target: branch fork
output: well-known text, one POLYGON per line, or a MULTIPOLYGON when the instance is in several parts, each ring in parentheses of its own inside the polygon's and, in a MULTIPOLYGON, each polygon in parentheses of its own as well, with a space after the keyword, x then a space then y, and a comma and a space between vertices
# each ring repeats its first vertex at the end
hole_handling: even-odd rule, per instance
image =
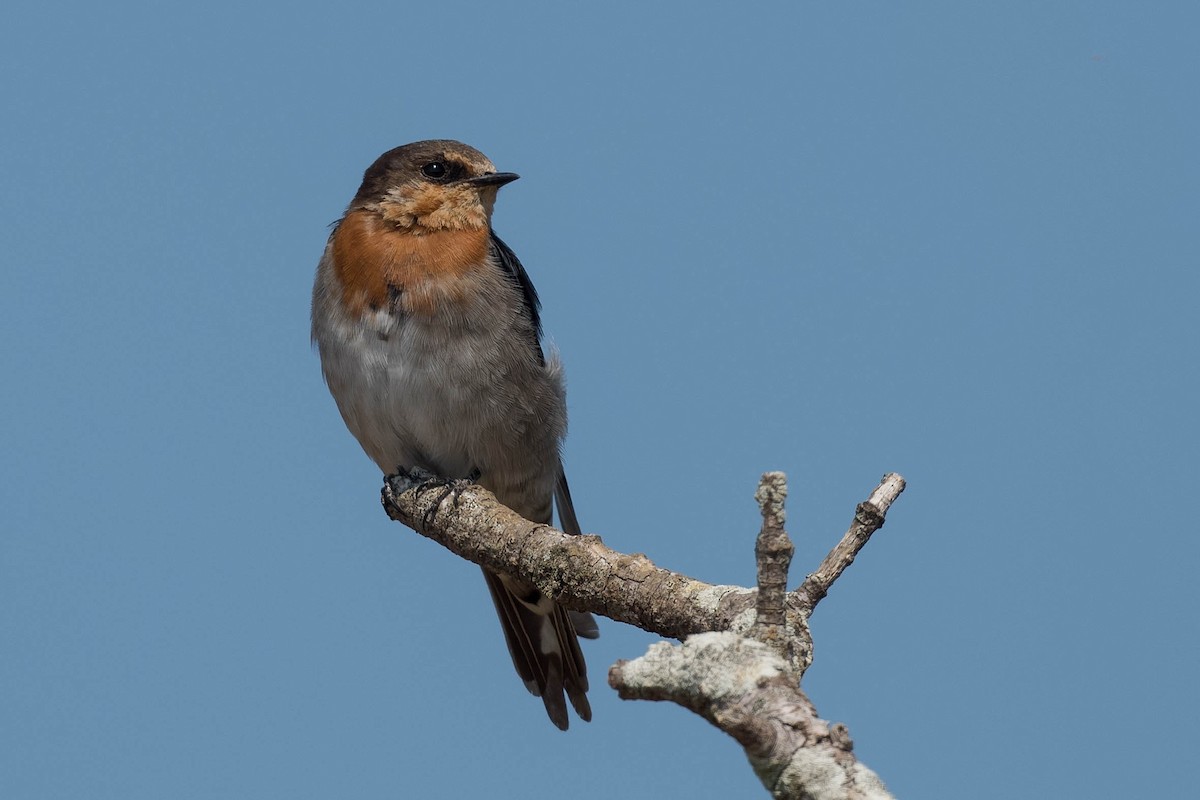
POLYGON ((846 726, 824 722, 799 685, 813 658, 808 620, 815 608, 885 520, 887 511, 906 486, 902 476, 890 472, 860 505, 841 540, 795 591, 787 591, 787 578, 794 547, 785 529, 786 478, 782 472, 765 472, 755 494, 763 521, 756 542, 757 588, 709 584, 656 566, 643 554, 623 554, 606 547, 598 535, 570 536, 545 525, 528 522, 497 502, 490 492, 472 483, 443 481, 421 471, 406 471, 386 478, 381 499, 388 515, 463 557, 494 571, 518 576, 568 608, 596 613, 683 643, 658 642, 639 658, 619 661, 609 669, 608 682, 623 699, 668 700, 688 708, 731 735, 744 749, 753 768, 773 797, 815 800, 891 798, 880 779, 856 758, 846 726))

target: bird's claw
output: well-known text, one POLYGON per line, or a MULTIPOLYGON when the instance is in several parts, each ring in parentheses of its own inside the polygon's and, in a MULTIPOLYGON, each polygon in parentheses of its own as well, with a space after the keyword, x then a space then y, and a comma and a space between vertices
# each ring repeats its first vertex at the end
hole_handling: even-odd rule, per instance
POLYGON ((453 496, 453 504, 456 509, 459 504, 459 497, 463 491, 477 482, 480 476, 479 469, 473 469, 466 478, 449 478, 438 476, 428 475, 417 488, 418 494, 431 490, 439 490, 439 494, 433 504, 423 515, 423 523, 425 527, 431 525, 446 499, 453 496))

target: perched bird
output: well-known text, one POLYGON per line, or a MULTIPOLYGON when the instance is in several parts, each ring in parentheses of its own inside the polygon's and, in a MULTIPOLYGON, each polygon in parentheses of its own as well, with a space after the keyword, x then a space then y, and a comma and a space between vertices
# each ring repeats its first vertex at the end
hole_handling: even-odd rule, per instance
MULTIPOLYGON (((324 378, 350 431, 385 474, 416 466, 450 479, 471 478, 494 493, 501 502, 531 521, 550 524, 553 501, 564 532, 581 533, 558 452, 567 426, 562 368, 556 356, 542 353, 538 295, 517 256, 490 228, 498 189, 519 176, 499 171, 480 151, 454 140, 429 140, 405 145, 384 153, 365 172, 361 186, 331 234, 317 270, 312 304, 312 339, 319 351, 324 378)), ((585 663, 576 637, 594 638, 599 634, 592 615, 565 610, 521 580, 484 571, 515 668, 531 694, 541 697, 552 723, 565 731, 569 723, 564 694, 583 721, 590 720, 585 663)))

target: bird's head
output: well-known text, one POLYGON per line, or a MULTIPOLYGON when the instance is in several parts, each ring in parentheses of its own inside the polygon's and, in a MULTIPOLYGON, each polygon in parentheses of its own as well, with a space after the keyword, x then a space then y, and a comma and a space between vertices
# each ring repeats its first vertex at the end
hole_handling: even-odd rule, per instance
POLYGON ((377 213, 400 229, 417 235, 448 230, 488 230, 498 188, 520 177, 513 173, 497 172, 492 162, 478 150, 454 140, 428 140, 405 145, 384 153, 366 171, 360 188, 351 204, 350 210, 362 209, 377 213))

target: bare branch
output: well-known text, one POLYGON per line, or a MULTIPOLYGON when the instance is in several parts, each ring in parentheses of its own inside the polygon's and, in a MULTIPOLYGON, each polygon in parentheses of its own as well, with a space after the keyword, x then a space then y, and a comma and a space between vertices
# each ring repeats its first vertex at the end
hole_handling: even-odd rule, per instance
POLYGON ((605 546, 598 535, 570 536, 545 525, 529 522, 502 505, 484 488, 470 484, 454 485, 448 496, 443 482, 431 482, 429 473, 413 471, 386 478, 381 498, 388 515, 466 559, 500 573, 518 576, 568 608, 590 611, 666 637, 679 639, 695 632, 749 628, 756 592, 742 587, 708 584, 656 566, 643 554, 622 554, 605 546))
POLYGON ((856 510, 854 521, 839 543, 795 593, 785 591, 793 546, 783 526, 786 479, 782 473, 765 473, 756 494, 764 521, 756 545, 759 589, 710 585, 658 567, 642 554, 625 555, 609 549, 594 535, 571 536, 525 520, 498 503, 490 492, 465 482, 445 482, 419 470, 388 477, 382 495, 388 515, 462 556, 489 569, 522 579, 569 608, 597 613, 672 638, 687 638, 681 645, 659 642, 640 658, 616 663, 609 672, 609 683, 626 699, 670 700, 692 710, 734 737, 745 749, 757 774, 774 797, 810 800, 880 800, 891 797, 877 776, 855 759, 847 729, 823 721, 798 685, 812 654, 808 615, 883 522, 888 508, 904 489, 904 479, 890 473, 856 510))
POLYGON ((787 592, 788 571, 794 552, 794 546, 784 527, 786 516, 784 505, 787 494, 786 476, 781 472, 763 473, 755 495, 763 520, 755 548, 758 586, 755 624, 747 634, 768 645, 778 654, 784 657, 797 676, 802 676, 812 661, 812 641, 807 620, 807 611, 796 594, 787 592))
POLYGON ((794 551, 794 547, 783 526, 785 519, 784 503, 787 493, 786 478, 782 472, 768 472, 763 475, 755 495, 762 517, 762 525, 756 543, 757 580, 758 592, 756 607, 756 621, 751 633, 758 640, 768 644, 778 652, 782 650, 782 640, 785 635, 785 601, 788 571, 794 551))
POLYGON ((887 510, 905 488, 905 480, 898 473, 889 473, 882 478, 881 482, 866 500, 857 506, 853 521, 839 543, 830 551, 816 571, 808 576, 797 591, 801 603, 809 613, 827 594, 830 587, 853 561, 875 531, 883 526, 887 510))
POLYGON ((671 700, 693 711, 732 736, 743 746, 757 775, 774 797, 813 800, 883 800, 891 797, 877 775, 856 760, 843 725, 831 725, 818 717, 813 705, 797 686, 788 664, 764 644, 727 632, 691 635, 681 646, 660 641, 639 659, 618 662, 609 671, 609 682, 623 699, 671 700))

